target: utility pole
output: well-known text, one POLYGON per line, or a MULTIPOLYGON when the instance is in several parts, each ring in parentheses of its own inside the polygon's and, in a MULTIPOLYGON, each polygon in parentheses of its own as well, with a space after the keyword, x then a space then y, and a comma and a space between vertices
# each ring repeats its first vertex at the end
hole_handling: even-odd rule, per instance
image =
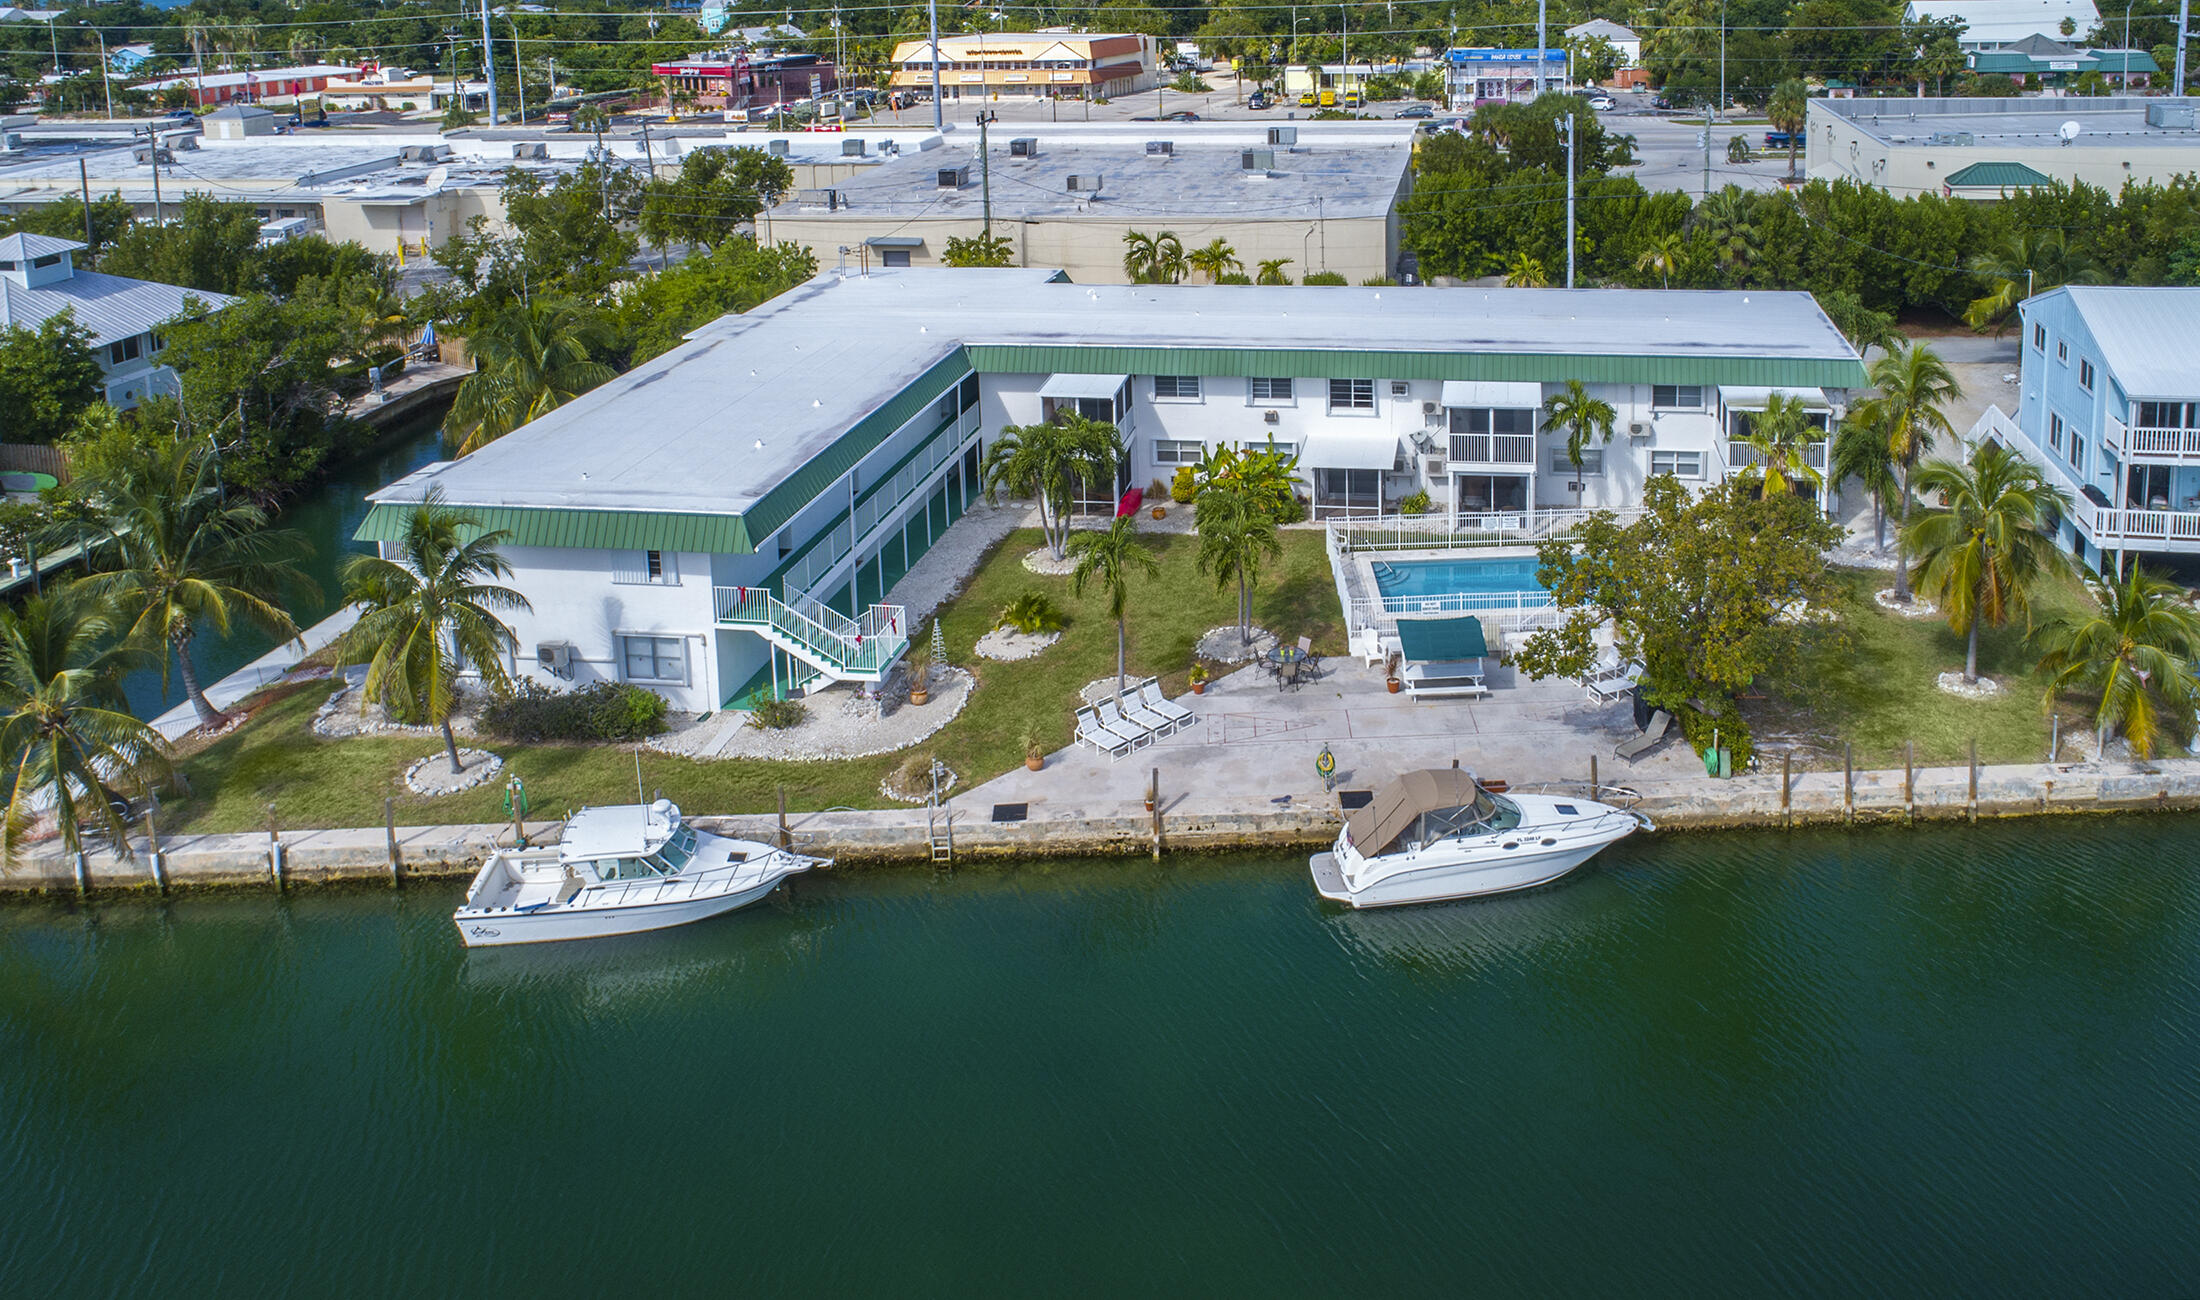
POLYGON ((493 44, 489 0, 481 0, 481 18, 484 47, 484 73, 487 86, 487 107, 491 126, 496 126, 498 115, 498 100, 493 55, 493 44))
POLYGON ((1341 81, 1340 92, 1349 88, 1350 74, 1349 43, 1349 13, 1345 6, 1340 5, 1341 34, 1341 81))
POLYGON ((153 127, 147 127, 148 157, 151 167, 155 205, 155 228, 165 225, 160 185, 159 152, 157 132, 153 127))
POLYGON ((1703 149, 1703 183, 1702 192, 1704 197, 1708 197, 1710 184, 1711 151, 1712 105, 1707 102, 1705 122, 1702 135, 1703 149))
POLYGON ((524 126, 527 120, 527 113, 524 88, 524 68, 520 43, 515 14, 507 16, 511 26, 514 49, 513 64, 515 71, 515 84, 518 92, 519 110, 518 119, 520 125, 524 126))
POLYGON ((2175 58, 2174 95, 2181 98, 2186 92, 2187 45, 2189 38, 2189 0, 2180 0, 2175 58))
POLYGON ((85 159, 80 155, 79 161, 80 181, 80 193, 83 210, 85 237, 88 251, 95 244, 92 217, 89 198, 88 181, 85 159))
POLYGON ((1566 178, 1567 188, 1566 207, 1566 288, 1575 288, 1576 260, 1575 186, 1576 164, 1576 126, 1574 114, 1569 113, 1562 119, 1567 155, 1566 178))
POLYGON ((1540 98, 1545 89, 1544 78, 1544 51, 1547 46, 1547 0, 1538 0, 1537 47, 1535 54, 1535 69, 1534 84, 1536 97, 1540 98))
POLYGON ((1727 30, 1727 8, 1725 0, 1722 0, 1721 11, 1720 46, 1720 94, 1718 111, 1723 114, 1727 98, 1726 70, 1727 30))
POLYGON ((976 116, 976 123, 980 129, 979 159, 981 167, 981 183, 984 238, 989 248, 992 235, 992 214, 990 196, 990 183, 988 139, 987 129, 991 122, 997 119, 997 113, 989 110, 981 110, 976 116))
POLYGON ((937 0, 928 0, 928 11, 933 112, 933 125, 936 133, 944 132, 942 96, 939 71, 940 56, 937 14, 937 0))

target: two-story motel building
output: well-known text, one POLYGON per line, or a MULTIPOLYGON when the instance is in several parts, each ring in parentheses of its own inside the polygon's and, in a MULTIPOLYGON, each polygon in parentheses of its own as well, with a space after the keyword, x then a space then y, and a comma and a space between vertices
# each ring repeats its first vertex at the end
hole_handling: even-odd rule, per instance
POLYGON ((889 598, 898 580, 982 493, 982 452, 1006 425, 1040 422, 1066 406, 1116 424, 1128 453, 1114 481, 1082 486, 1080 509, 1112 513, 1123 490, 1165 481, 1213 447, 1274 443, 1299 455, 1305 493, 1316 516, 1377 516, 1421 490, 1447 515, 1519 518, 1539 509, 1635 504, 1650 473, 1708 485, 1746 466, 1745 422, 1774 392, 1798 396, 1830 427, 1863 377, 1860 359, 1808 295, 1787 293, 1077 285, 1046 269, 919 269, 821 277, 750 312, 716 320, 679 347, 460 460, 431 465, 377 492, 360 538, 397 541, 408 506, 433 490, 512 535, 502 549, 533 609, 514 618, 520 671, 571 682, 624 679, 661 689, 680 709, 712 710, 758 689, 827 680, 883 681, 911 635, 889 598), (1574 378, 1616 407, 1615 437, 1573 468, 1562 437, 1539 432, 1544 396, 1574 378))

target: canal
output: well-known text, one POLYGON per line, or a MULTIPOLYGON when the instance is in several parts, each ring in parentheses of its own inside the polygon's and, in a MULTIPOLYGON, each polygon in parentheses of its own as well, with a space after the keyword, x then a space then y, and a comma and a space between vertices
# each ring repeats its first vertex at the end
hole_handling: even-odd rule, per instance
MULTIPOLYGON (((300 629, 308 628, 341 606, 341 564, 349 555, 371 549, 351 539, 367 510, 364 495, 444 455, 442 435, 443 407, 437 406, 390 428, 367 450, 338 465, 329 476, 285 506, 271 524, 299 532, 313 549, 304 566, 319 594, 290 611, 300 629)), ((276 641, 257 628, 237 622, 228 637, 218 637, 208 628, 194 643, 194 659, 202 682, 209 685, 275 648, 276 641)), ((165 691, 159 670, 149 668, 126 677, 123 688, 133 714, 148 719, 185 699, 172 659, 165 691)))
POLYGON ((657 937, 464 953, 450 929, 456 884, 0 906, 0 1173, 14 1208, 0 1237, 0 1289, 13 1294, 902 1294, 2156 1295, 2188 1292, 2200 1259, 2200 922, 2199 819, 2131 816, 1971 828, 1664 836, 1621 844, 1560 887, 1486 902, 1351 915, 1317 904, 1299 858, 1088 862, 824 875, 749 911, 657 937))

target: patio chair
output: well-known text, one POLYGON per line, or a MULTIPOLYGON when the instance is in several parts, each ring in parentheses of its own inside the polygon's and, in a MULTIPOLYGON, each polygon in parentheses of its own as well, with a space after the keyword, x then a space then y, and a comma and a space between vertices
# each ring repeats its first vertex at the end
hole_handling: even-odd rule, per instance
POLYGON ((1647 727, 1641 734, 1618 745, 1615 749, 1616 756, 1631 762, 1655 747, 1664 739, 1673 719, 1663 709, 1652 713, 1647 727))
POLYGON ((1075 735, 1078 742, 1109 754, 1113 762, 1133 752, 1135 744, 1128 738, 1103 725, 1088 710, 1079 712, 1075 735))
POLYGON ((1153 732, 1124 716, 1115 701, 1109 700, 1095 705, 1095 713, 1102 725, 1132 739, 1134 749, 1151 743, 1156 738, 1153 732))
POLYGON ((1300 680, 1318 680, 1323 674, 1323 666, 1321 658, 1312 651, 1310 637, 1302 636, 1297 639, 1296 646, 1301 655, 1300 664, 1300 680))
POLYGON ((1287 688, 1295 688, 1299 681, 1300 662, 1296 660, 1280 661, 1275 665, 1278 688, 1279 692, 1287 688))
POLYGON ((1640 664, 1619 662, 1615 656, 1607 656, 1580 679, 1590 700, 1597 702, 1609 702, 1619 698, 1634 688, 1642 671, 1640 664))
POLYGON ((1141 699, 1145 706, 1152 711, 1173 719, 1180 729, 1197 719, 1197 714, 1190 709, 1167 699, 1157 682, 1148 681, 1141 689, 1141 699))
POLYGON ((1124 691, 1118 699, 1118 705, 1124 717, 1135 724, 1144 727, 1156 736, 1164 736, 1176 730, 1178 724, 1175 719, 1145 707, 1136 688, 1124 691))

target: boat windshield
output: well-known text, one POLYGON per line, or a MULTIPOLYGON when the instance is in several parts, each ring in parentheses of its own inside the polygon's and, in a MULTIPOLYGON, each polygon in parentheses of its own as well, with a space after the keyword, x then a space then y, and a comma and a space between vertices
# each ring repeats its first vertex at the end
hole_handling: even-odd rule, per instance
POLYGON ((646 859, 666 875, 677 874, 692 860, 697 844, 696 832, 690 828, 683 826, 646 859))
POLYGON ((1421 847, 1444 840, 1475 835, 1500 833, 1511 830, 1520 823, 1520 813, 1517 805, 1478 788, 1471 804, 1432 810, 1421 815, 1416 832, 1407 837, 1411 847, 1421 847))

